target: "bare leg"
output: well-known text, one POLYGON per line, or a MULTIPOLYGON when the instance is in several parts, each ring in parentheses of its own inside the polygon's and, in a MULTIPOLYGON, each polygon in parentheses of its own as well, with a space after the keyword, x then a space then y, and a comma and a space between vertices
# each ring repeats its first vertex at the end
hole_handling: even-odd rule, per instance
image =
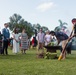
POLYGON ((66 49, 63 54, 62 60, 63 58, 63 61, 66 57, 66 49))

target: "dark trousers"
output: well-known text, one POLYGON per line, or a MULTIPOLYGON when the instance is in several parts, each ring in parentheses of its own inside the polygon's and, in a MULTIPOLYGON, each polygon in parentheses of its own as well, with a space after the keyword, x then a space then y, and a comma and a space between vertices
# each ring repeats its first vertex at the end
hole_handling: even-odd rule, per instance
POLYGON ((66 50, 68 54, 72 54, 71 53, 72 42, 69 42, 66 47, 66 50))
POLYGON ((0 42, 0 54, 2 54, 2 42, 0 42))
POLYGON ((2 47, 0 47, 0 54, 2 54, 2 47))
POLYGON ((62 47, 61 45, 60 50, 62 53, 62 47))
POLYGON ((7 56, 8 52, 7 50, 8 46, 8 39, 7 41, 3 41, 3 45, 2 54, 4 54, 4 51, 7 56))
POLYGON ((68 54, 71 54, 71 47, 67 47, 66 49, 68 54))

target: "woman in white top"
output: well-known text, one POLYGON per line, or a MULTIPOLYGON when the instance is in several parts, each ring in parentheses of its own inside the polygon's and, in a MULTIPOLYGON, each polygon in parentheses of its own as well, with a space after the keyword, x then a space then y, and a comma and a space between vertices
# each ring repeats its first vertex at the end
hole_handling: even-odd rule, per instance
POLYGON ((47 30, 49 31, 46 31, 45 40, 45 46, 46 46, 51 42, 52 38, 52 36, 48 33, 51 31, 47 30))
POLYGON ((16 28, 14 29, 13 38, 13 53, 18 53, 19 51, 19 38, 18 29, 16 28))

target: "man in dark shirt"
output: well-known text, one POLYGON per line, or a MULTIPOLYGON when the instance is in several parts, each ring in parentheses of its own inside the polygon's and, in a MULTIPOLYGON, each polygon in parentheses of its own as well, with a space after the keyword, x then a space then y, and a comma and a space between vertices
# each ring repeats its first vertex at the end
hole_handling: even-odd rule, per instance
POLYGON ((52 31, 49 33, 53 36, 55 36, 58 41, 58 45, 61 41, 67 40, 68 39, 68 35, 63 32, 56 32, 52 31))
POLYGON ((3 45, 2 54, 4 54, 8 55, 8 51, 7 51, 9 39, 10 39, 10 34, 8 28, 7 30, 8 26, 8 23, 5 23, 4 26, 3 30, 2 28, 3 40, 3 45))
MULTIPOLYGON (((68 37, 69 39, 68 35, 63 32, 56 32, 52 31, 49 33, 53 36, 55 36, 58 42, 58 46, 60 42, 62 42, 61 51, 61 53, 63 49, 64 50, 68 41, 68 37)), ((65 59, 66 55, 66 49, 64 53, 64 58, 62 59, 65 59)))

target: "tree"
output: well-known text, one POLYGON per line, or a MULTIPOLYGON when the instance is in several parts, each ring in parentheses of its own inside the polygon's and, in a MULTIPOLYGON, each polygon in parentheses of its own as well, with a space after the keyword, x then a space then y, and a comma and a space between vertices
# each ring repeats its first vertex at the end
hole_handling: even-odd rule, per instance
POLYGON ((18 27, 17 26, 22 19, 23 18, 19 15, 15 14, 8 19, 10 19, 9 26, 10 30, 13 30, 14 27, 18 27))
POLYGON ((12 15, 9 19, 10 19, 9 25, 9 28, 12 32, 15 27, 16 27, 20 29, 19 32, 22 32, 22 29, 25 28, 29 36, 32 36, 33 32, 33 29, 32 24, 26 21, 19 15, 15 13, 16 14, 12 15))
POLYGON ((38 32, 41 27, 41 25, 37 23, 38 24, 33 24, 34 31, 35 30, 38 32))
POLYGON ((47 27, 43 26, 42 25, 43 32, 45 32, 49 29, 47 27))
MULTIPOLYGON (((15 15, 14 13, 11 17, 10 15, 10 19, 9 17, 10 21, 8 24, 9 24, 9 28, 12 32, 14 28, 19 28, 19 32, 21 33, 23 28, 25 28, 27 32, 30 37, 31 37, 34 33, 36 37, 38 31, 40 30, 41 26, 41 25, 37 23, 38 24, 33 24, 33 25, 30 23, 26 21, 22 18, 23 17, 19 15, 15 13, 15 15)), ((43 31, 45 31, 49 28, 43 26, 42 29, 43 27, 43 31)))
POLYGON ((69 25, 65 22, 60 21, 62 20, 58 20, 60 24, 59 26, 55 27, 54 31, 59 31, 63 28, 65 29, 68 28, 64 25, 69 25))
POLYGON ((39 32, 40 28, 44 29, 43 30, 43 32, 47 31, 49 29, 47 27, 43 26, 42 26, 39 24, 33 24, 33 27, 35 31, 39 32))

